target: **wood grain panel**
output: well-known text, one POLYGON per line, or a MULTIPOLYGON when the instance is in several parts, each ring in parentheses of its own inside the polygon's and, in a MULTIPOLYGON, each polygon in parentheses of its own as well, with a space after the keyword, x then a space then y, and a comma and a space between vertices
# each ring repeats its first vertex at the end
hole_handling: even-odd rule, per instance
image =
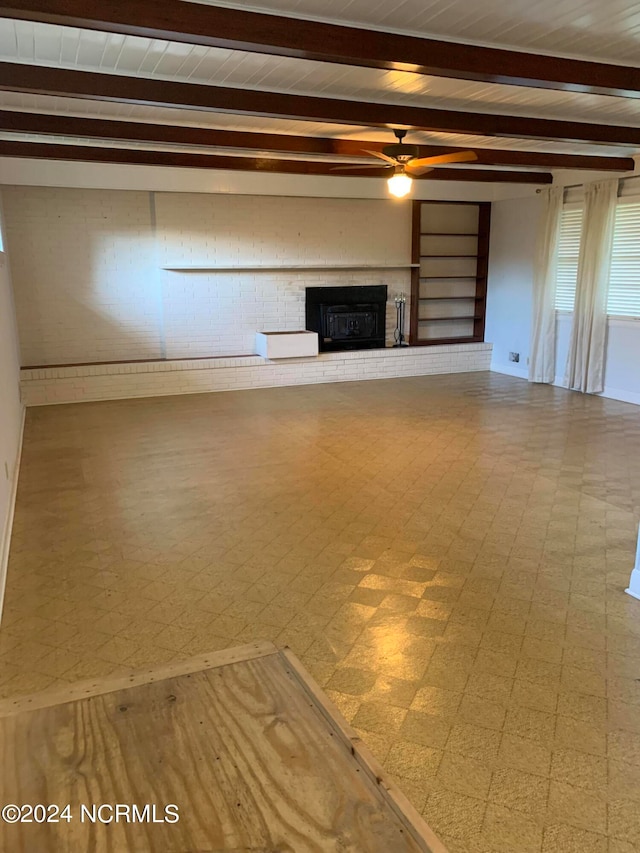
POLYGON ((580 92, 589 92, 640 98, 640 73, 637 68, 505 49, 430 39, 397 33, 392 33, 237 9, 223 8, 195 3, 167 2, 159 4, 153 0, 112 0, 107 4, 90 0, 4 0, 0 6, 1 16, 205 46, 336 63, 342 65, 410 71, 433 76, 580 92))
POLYGON ((249 659, 242 653, 235 662, 194 671, 194 663, 187 662, 185 674, 161 678, 163 669, 134 677, 134 686, 113 690, 118 681, 106 684, 104 693, 97 683, 74 689, 68 698, 54 705, 44 696, 3 708, 5 716, 0 719, 0 803, 71 803, 72 822, 0 824, 0 850, 44 853, 66 851, 228 851, 262 853, 304 853, 314 851, 368 851, 372 853, 445 853, 441 845, 416 814, 410 822, 391 785, 382 784, 378 768, 368 765, 365 750, 350 744, 348 728, 335 719, 333 710, 291 657, 262 648, 259 658, 249 659), (157 817, 164 815, 165 804, 177 804, 180 816, 178 823, 94 823, 80 820, 80 804, 155 804, 157 817))
MULTIPOLYGON (((366 140, 304 136, 250 132, 134 121, 125 121, 0 110, 0 124, 5 131, 44 134, 48 136, 85 137, 135 142, 151 142, 263 151, 363 157, 366 149, 380 152, 389 142, 366 140)), ((505 150, 474 148, 477 165, 585 169, 620 171, 634 171, 633 158, 622 157, 505 150)), ((469 150, 455 147, 419 145, 419 157, 426 157, 469 150)))
POLYGON ((640 145, 640 128, 634 127, 487 113, 430 108, 418 106, 332 98, 146 78, 6 62, 0 62, 0 90, 162 107, 171 107, 241 114, 387 128, 393 124, 433 131, 491 136, 600 142, 627 145, 640 145))
MULTIPOLYGON (((385 167, 362 170, 335 169, 332 163, 301 160, 282 160, 278 158, 258 158, 184 152, 154 151, 140 149, 110 148, 99 146, 83 146, 49 143, 13 141, 0 140, 0 156, 74 161, 135 164, 190 168, 219 169, 241 171, 319 175, 331 177, 372 178, 389 178, 390 172, 385 167)), ((504 183, 547 184, 552 183, 552 175, 548 173, 519 171, 502 169, 487 170, 483 169, 437 168, 416 180, 468 181, 504 183)))

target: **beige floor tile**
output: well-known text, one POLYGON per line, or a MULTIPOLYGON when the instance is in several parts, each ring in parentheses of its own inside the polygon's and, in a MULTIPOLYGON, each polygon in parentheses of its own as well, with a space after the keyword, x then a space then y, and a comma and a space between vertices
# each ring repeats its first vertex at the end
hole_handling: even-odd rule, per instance
POLYGON ((537 819, 543 816, 547 805, 549 786, 548 780, 543 777, 512 768, 502 768, 496 770, 493 774, 488 795, 489 801, 500 806, 523 813, 537 819))
POLYGON ((617 760, 608 760, 608 781, 607 792, 609 800, 630 799, 640 803, 640 767, 639 765, 617 760))
POLYGON ((630 704, 635 705, 636 707, 640 706, 640 683, 636 677, 632 678, 622 678, 614 674, 607 677, 607 692, 610 699, 616 700, 630 704))
POLYGON ((542 853, 608 853, 608 845, 606 836, 585 831, 566 824, 550 824, 545 828, 542 849, 542 853))
MULTIPOLYGON (((398 594, 386 594, 380 604, 381 609, 391 611, 397 613, 405 613, 409 615, 413 614, 417 608, 419 601, 416 597, 398 594)), ((420 634, 422 631, 413 629, 410 633, 420 634)), ((407 625, 412 621, 409 619, 407 625)))
POLYGON ((550 782, 548 808, 549 816, 556 821, 563 820, 569 824, 588 831, 603 834, 607 834, 607 806, 605 801, 600 797, 572 785, 553 781, 550 782))
POLYGON ((361 696, 371 690, 376 681, 377 677, 375 671, 346 668, 337 669, 329 681, 327 686, 334 690, 354 696, 361 696))
POLYGON ((532 682, 522 679, 515 678, 510 698, 510 705, 519 706, 537 711, 556 714, 558 698, 560 688, 560 684, 557 680, 532 682))
POLYGON ((450 724, 441 717, 433 716, 416 711, 409 710, 405 717, 400 730, 400 736, 404 740, 431 747, 443 749, 448 739, 451 729, 450 724))
POLYGON ((447 751, 454 752, 485 762, 488 766, 492 766, 494 760, 497 755, 501 737, 500 733, 477 725, 466 723, 462 724, 455 724, 452 728, 446 746, 447 751))
POLYGON ((449 605, 434 601, 423 599, 418 603, 415 613, 419 616, 430 618, 446 622, 449 618, 452 612, 453 608, 449 605))
POLYGON ((444 689, 450 692, 461 692, 465 689, 469 676, 465 668, 455 664, 451 664, 444 661, 440 662, 436 661, 432 661, 427 667, 422 680, 427 686, 435 687, 444 689))
POLYGON ((481 799, 446 790, 433 792, 428 798, 423 813, 425 818, 434 831, 444 837, 450 837, 458 841, 470 840, 474 843, 479 837, 486 808, 486 802, 481 799))
POLYGON ((385 765, 456 853, 583 851, 623 853, 639 848, 640 638, 636 604, 622 593, 633 561, 640 500, 640 429, 635 408, 490 373, 431 377, 41 408, 28 411, 0 643, 0 695, 10 696, 261 639, 290 645, 385 765), (90 475, 61 490, 79 457, 90 475), (548 782, 552 792, 545 812, 541 792, 548 782), (130 453, 131 434, 139 437, 135 458, 130 453))
POLYGON ((557 749, 553 751, 550 774, 552 780, 570 785, 590 791, 602 791, 607 784, 607 762, 604 757, 592 755, 580 751, 568 749, 557 749))
POLYGON ((602 724, 606 723, 607 707, 606 698, 583 693, 561 689, 558 699, 558 713, 563 716, 567 716, 583 722, 595 724, 602 724))
POLYGON ((442 758, 442 751, 410 742, 400 741, 391 746, 385 762, 390 772, 395 775, 404 777, 418 781, 426 777, 435 776, 442 758))
POLYGON ((608 849, 609 853, 636 853, 638 848, 631 843, 617 838, 609 837, 609 844, 608 849))
POLYGON ((0 695, 4 698, 8 698, 22 694, 36 693, 44 690, 53 685, 56 680, 54 676, 42 674, 34 671, 26 672, 19 671, 9 679, 0 687, 0 695))
POLYGON ((595 755, 606 755, 607 749, 607 743, 606 726, 596 726, 568 717, 558 716, 554 741, 554 748, 567 748, 595 755))
POLYGON ((357 713, 352 722, 355 727, 386 735, 399 735, 405 718, 408 712, 404 709, 393 707, 381 703, 367 702, 361 704, 357 713))
POLYGON ((449 791, 481 799, 487 799, 492 777, 491 771, 484 762, 457 753, 445 752, 438 770, 437 777, 443 788, 449 791))
MULTIPOLYGON (((396 741, 395 737, 383 735, 355 727, 355 731, 367 747, 380 762, 385 762, 392 746, 396 741)), ((426 773, 421 776, 418 773, 415 782, 424 783, 430 776, 426 773)))
POLYGON ((348 723, 352 723, 359 710, 361 704, 359 699, 351 695, 339 692, 328 687, 325 690, 326 696, 331 700, 348 723))
POLYGON ((447 689, 427 685, 419 688, 413 701, 410 707, 412 710, 421 711, 433 715, 442 716, 446 718, 452 719, 460 705, 464 694, 447 689))
POLYGON ((500 853, 537 853, 541 850, 542 838, 542 829, 539 823, 520 812, 490 803, 487 807, 482 834, 482 840, 494 850, 500 853))
POLYGON ((518 656, 514 653, 509 654, 488 648, 481 648, 478 651, 474 663, 474 670, 488 674, 511 678, 515 674, 518 663, 518 656))
POLYGON ((553 742, 556 722, 556 718, 552 714, 524 707, 510 707, 507 711, 504 729, 505 732, 533 742, 548 748, 553 742))
POLYGON ((619 841, 633 845, 632 849, 636 850, 640 848, 640 828, 638 825, 638 807, 637 802, 629 799, 620 799, 609 802, 608 809, 608 828, 610 836, 619 841))
POLYGON ((608 734, 608 755, 611 760, 623 761, 640 766, 640 734, 627 731, 615 731, 608 734))
POLYGON ((497 759, 497 763, 502 766, 546 777, 549 775, 552 756, 551 750, 537 744, 530 740, 511 734, 505 733, 501 741, 497 759))
POLYGON ((466 694, 498 704, 507 705, 513 686, 513 679, 508 677, 493 674, 481 671, 473 671, 470 675, 465 687, 466 694))
POLYGON ((489 699, 482 698, 468 692, 463 695, 456 717, 457 722, 472 724, 500 731, 503 727, 506 714, 506 705, 494 702, 489 699))
POLYGON ((407 621, 406 625, 406 629, 409 633, 417 636, 430 637, 435 637, 442 636, 447 624, 440 620, 426 617, 412 615, 407 621))
MULTIPOLYGON (((530 682, 545 685, 559 682, 562 668, 559 663, 552 663, 546 660, 532 657, 522 657, 519 661, 516 670, 515 676, 520 679, 530 682)), ((527 654, 523 644, 523 654, 527 654)))
POLYGON ((408 709, 411 707, 416 695, 418 688, 418 682, 392 677, 394 676, 379 676, 366 695, 366 699, 370 701, 379 701, 397 707, 408 709))

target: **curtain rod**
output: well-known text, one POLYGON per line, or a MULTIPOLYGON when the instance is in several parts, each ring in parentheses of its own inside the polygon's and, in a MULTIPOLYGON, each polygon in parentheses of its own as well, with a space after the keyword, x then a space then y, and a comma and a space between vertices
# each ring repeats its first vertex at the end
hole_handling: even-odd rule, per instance
MULTIPOLYGON (((585 182, 581 183, 570 185, 566 185, 561 188, 564 190, 568 190, 585 186, 585 182)), ((632 175, 624 178, 619 179, 620 182, 632 180, 640 178, 640 174, 636 175, 632 175)), ((542 188, 537 188, 535 192, 539 195, 542 191, 542 188)), ((605 180, 604 178, 600 180, 605 180)))

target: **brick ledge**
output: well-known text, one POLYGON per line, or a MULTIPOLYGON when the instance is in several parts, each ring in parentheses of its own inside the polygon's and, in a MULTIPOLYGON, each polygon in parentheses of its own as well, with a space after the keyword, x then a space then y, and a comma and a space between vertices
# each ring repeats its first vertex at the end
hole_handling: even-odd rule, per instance
POLYGON ((489 343, 468 343, 423 347, 412 347, 349 351, 332 353, 323 353, 314 357, 269 360, 257 355, 245 355, 218 357, 183 358, 172 360, 156 360, 31 367, 22 368, 20 373, 22 382, 43 381, 41 380, 100 376, 115 376, 129 374, 160 373, 166 372, 256 367, 271 365, 288 366, 298 364, 312 364, 320 362, 369 361, 380 359, 397 358, 432 359, 438 356, 464 352, 490 351, 493 346, 489 343))

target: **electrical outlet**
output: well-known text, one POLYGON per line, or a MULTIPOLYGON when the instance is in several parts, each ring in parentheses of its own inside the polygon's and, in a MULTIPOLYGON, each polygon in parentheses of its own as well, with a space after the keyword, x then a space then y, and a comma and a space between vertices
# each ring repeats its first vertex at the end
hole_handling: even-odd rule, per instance
POLYGON ((512 362, 518 363, 520 360, 520 354, 516 352, 510 352, 509 355, 509 361, 512 362))
POLYGON ((4 462, 5 476, 8 481, 9 479, 9 469, 7 461, 4 462))

